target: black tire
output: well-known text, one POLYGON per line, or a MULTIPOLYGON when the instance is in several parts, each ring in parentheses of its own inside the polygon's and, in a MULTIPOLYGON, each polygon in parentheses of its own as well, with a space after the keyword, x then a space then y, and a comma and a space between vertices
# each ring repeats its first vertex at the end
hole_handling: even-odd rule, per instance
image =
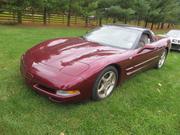
POLYGON ((113 66, 109 66, 107 67, 102 71, 101 72, 98 76, 95 82, 93 87, 92 98, 94 100, 101 100, 106 98, 111 95, 114 89, 117 85, 118 77, 118 73, 117 69, 113 66), (113 89, 110 93, 111 94, 109 94, 105 97, 103 97, 103 98, 99 96, 98 91, 99 84, 102 79, 102 77, 108 73, 110 73, 108 72, 114 73, 116 80, 115 78, 115 83, 113 89))
POLYGON ((161 69, 164 65, 167 57, 168 52, 167 49, 164 49, 156 65, 155 66, 156 69, 161 69), (163 60, 164 59, 163 62, 161 63, 163 55, 164 56, 163 60), (160 64, 161 63, 161 64, 160 64))

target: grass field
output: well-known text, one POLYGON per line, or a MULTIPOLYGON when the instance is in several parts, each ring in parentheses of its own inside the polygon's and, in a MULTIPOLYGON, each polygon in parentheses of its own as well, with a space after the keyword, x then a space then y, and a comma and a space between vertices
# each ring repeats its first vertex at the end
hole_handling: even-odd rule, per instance
POLYGON ((19 61, 20 57, 27 49, 44 40, 51 38, 69 36, 79 36, 85 33, 88 29, 68 28, 44 28, 22 27, 0 26, 0 135, 58 135, 62 132, 66 135, 122 135, 180 135, 180 53, 174 52, 170 53, 165 66, 160 70, 153 69, 143 73, 125 82, 122 86, 117 88, 112 95, 112 96, 105 100, 98 102, 89 101, 89 102, 74 104, 60 104, 54 103, 30 90, 25 84, 19 72, 19 61))

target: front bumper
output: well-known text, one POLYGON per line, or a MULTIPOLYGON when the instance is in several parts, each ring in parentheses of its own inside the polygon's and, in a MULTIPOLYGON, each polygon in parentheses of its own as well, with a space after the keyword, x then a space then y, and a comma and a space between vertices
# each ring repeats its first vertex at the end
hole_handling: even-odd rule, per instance
POLYGON ((176 44, 172 43, 171 46, 172 44, 171 49, 171 50, 175 50, 180 51, 180 44, 176 44))
MULTIPOLYGON (((47 79, 49 77, 43 78, 42 76, 38 76, 38 74, 34 73, 32 69, 28 69, 24 64, 23 59, 21 59, 20 69, 21 73, 25 80, 25 81, 27 84, 29 86, 35 91, 38 93, 47 97, 52 101, 57 102, 75 102, 80 101, 86 98, 86 95, 82 95, 84 94, 80 92, 79 94, 68 96, 61 96, 56 94, 56 91, 59 90, 58 86, 54 83, 53 85, 53 82, 47 79)), ((67 90, 72 90, 77 89, 78 86, 75 86, 69 89, 67 90)), ((65 75, 61 77, 64 78, 65 78, 65 75)), ((83 86, 82 88, 80 87, 80 89, 83 89, 83 86)))
POLYGON ((59 103, 64 102, 70 102, 77 101, 79 94, 78 95, 68 96, 70 97, 60 96, 55 93, 55 91, 51 91, 47 89, 49 88, 45 89, 42 89, 42 88, 37 85, 39 84, 35 84, 31 86, 33 87, 32 88, 38 93, 42 95, 46 96, 52 101, 57 102, 61 102, 59 103))

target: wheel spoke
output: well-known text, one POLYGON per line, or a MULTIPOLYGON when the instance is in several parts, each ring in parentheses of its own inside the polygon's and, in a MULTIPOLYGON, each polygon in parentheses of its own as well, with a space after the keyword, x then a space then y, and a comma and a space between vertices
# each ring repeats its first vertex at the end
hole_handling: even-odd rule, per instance
POLYGON ((109 95, 113 89, 114 87, 114 85, 110 84, 108 87, 107 91, 106 89, 106 94, 109 95))
POLYGON ((106 78, 107 81, 111 81, 114 75, 114 73, 112 72, 110 73, 109 74, 109 75, 107 79, 106 78))
POLYGON ((106 80, 105 76, 103 76, 102 79, 103 82, 107 82, 107 78, 106 80))
POLYGON ((105 87, 104 84, 101 84, 101 86, 98 90, 98 92, 100 92, 104 91, 105 87))

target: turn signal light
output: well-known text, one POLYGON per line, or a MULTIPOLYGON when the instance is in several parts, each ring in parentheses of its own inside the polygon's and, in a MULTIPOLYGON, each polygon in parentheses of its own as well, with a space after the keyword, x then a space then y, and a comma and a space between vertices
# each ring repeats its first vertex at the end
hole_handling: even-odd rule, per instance
POLYGON ((65 96, 65 97, 79 95, 80 93, 80 91, 76 90, 65 91, 63 90, 58 90, 57 89, 56 94, 60 96, 65 96))

